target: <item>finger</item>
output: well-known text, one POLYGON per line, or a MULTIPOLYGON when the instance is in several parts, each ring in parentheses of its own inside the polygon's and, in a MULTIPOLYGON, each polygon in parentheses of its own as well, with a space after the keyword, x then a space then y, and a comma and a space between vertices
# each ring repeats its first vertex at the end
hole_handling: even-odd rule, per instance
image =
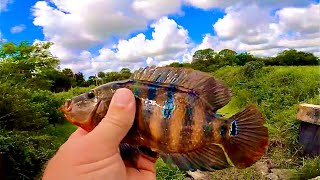
POLYGON ((140 156, 137 163, 137 168, 140 170, 146 170, 154 173, 156 172, 155 169, 155 165, 156 159, 150 160, 150 157, 146 158, 148 157, 141 155, 140 156))
POLYGON ((102 144, 107 148, 113 148, 114 150, 118 149, 119 145, 121 141, 125 136, 131 127, 135 116, 135 110, 136 106, 134 96, 132 92, 128 89, 123 88, 117 90, 114 95, 109 106, 108 111, 106 115, 94 130, 90 133, 89 133, 87 137, 92 140, 102 144))
POLYGON ((78 128, 69 136, 68 140, 69 140, 80 137, 85 136, 87 133, 85 130, 79 127, 80 128, 78 128))

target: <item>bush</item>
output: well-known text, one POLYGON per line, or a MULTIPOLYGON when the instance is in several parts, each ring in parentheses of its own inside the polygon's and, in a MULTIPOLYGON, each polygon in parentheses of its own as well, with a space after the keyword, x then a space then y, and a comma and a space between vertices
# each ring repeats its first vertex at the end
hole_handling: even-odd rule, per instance
POLYGON ((4 131, 0 131, 0 151, 3 158, 4 167, 4 171, 6 179, 35 179, 36 176, 40 176, 42 169, 43 165, 48 161, 58 148, 59 144, 55 142, 55 137, 46 135, 32 135, 31 132, 4 131))
POLYGON ((260 70, 261 70, 264 65, 264 63, 259 61, 249 61, 251 62, 247 62, 244 66, 244 70, 243 68, 244 74, 244 75, 248 77, 252 77, 255 73, 256 72, 260 70))
POLYGON ((63 122, 63 116, 59 109, 63 102, 63 101, 55 96, 52 92, 44 90, 33 91, 25 88, 12 86, 12 85, 8 83, 4 83, 0 85, 0 94, 3 94, 0 97, 0 128, 10 130, 37 130, 41 129, 49 124, 59 123, 63 122))

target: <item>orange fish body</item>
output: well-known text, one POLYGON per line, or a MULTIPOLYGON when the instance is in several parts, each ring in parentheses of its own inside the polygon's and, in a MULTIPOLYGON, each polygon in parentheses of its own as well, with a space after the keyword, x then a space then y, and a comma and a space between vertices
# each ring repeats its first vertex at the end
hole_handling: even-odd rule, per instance
POLYGON ((124 139, 119 149, 124 151, 121 155, 125 156, 130 151, 134 151, 139 153, 139 147, 147 148, 159 154, 167 162, 171 162, 183 170, 189 170, 193 171, 197 169, 209 171, 235 166, 239 168, 244 168, 250 166, 262 157, 267 148, 268 142, 268 133, 267 128, 263 126, 264 120, 261 114, 255 106, 249 106, 243 111, 226 120, 215 112, 224 106, 230 101, 231 93, 229 89, 223 85, 223 83, 206 73, 190 69, 182 68, 154 67, 148 67, 136 71, 129 80, 114 82, 106 84, 96 88, 89 92, 78 96, 67 102, 62 108, 66 118, 71 122, 89 131, 91 131, 101 120, 106 115, 114 90, 121 88, 127 88, 133 91, 136 98, 136 117, 132 127, 124 139))

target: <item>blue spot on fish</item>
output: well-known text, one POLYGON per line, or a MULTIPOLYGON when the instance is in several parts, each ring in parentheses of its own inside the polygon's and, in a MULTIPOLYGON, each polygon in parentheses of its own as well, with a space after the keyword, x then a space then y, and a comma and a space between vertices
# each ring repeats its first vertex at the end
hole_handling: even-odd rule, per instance
POLYGON ((238 133, 238 126, 236 121, 234 121, 236 120, 232 121, 230 131, 230 136, 236 136, 238 133))
POLYGON ((220 128, 220 135, 223 137, 227 136, 226 135, 227 127, 224 125, 223 124, 220 128))
POLYGON ((150 84, 149 86, 148 84, 148 96, 146 101, 145 102, 146 106, 145 110, 151 113, 152 109, 153 109, 152 100, 154 100, 156 96, 157 88, 156 86, 150 84))
POLYGON ((162 112, 164 119, 168 119, 171 118, 172 115, 175 108, 174 101, 174 94, 175 88, 172 84, 169 89, 168 87, 167 98, 167 99, 163 108, 162 112))
POLYGON ((151 100, 152 100, 156 97, 157 87, 153 85, 149 85, 148 88, 148 99, 151 100))
POLYGON ((214 117, 217 118, 221 118, 223 116, 219 114, 217 114, 215 112, 214 117))

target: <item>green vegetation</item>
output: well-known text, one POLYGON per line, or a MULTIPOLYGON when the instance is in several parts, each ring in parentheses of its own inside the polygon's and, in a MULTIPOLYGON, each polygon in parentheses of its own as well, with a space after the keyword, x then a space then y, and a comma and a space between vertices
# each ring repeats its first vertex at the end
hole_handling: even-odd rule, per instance
MULTIPOLYGON (((7 179, 29 179, 40 178, 43 167, 47 161, 66 140, 76 127, 65 121, 59 108, 65 100, 79 94, 86 92, 96 85, 128 78, 131 74, 130 69, 124 68, 119 72, 98 72, 96 76, 91 76, 86 80, 81 72, 75 73, 70 69, 59 69, 59 60, 49 52, 50 43, 46 43, 31 45, 26 42, 22 42, 18 45, 11 43, 2 44, 0 50, 0 154, 5 164, 7 179)), ((319 104, 319 66, 301 66, 305 65, 315 65, 319 64, 319 58, 310 53, 300 52, 293 50, 284 51, 274 58, 258 58, 248 53, 238 53, 227 49, 215 53, 212 49, 198 50, 194 55, 193 62, 184 64, 174 63, 169 66, 178 67, 188 67, 211 73, 232 89, 233 96, 229 104, 218 111, 226 116, 230 116, 238 112, 251 103, 257 104, 265 116, 270 134, 270 146, 265 158, 271 159, 277 168, 290 168, 296 170, 296 178, 309 177, 314 177, 320 174, 319 168, 320 158, 306 158, 302 156, 298 140, 299 121, 295 119, 298 103, 308 103, 319 104)), ((239 179, 259 179, 260 177, 253 167, 243 170, 233 168, 214 172, 211 178, 216 179, 222 177, 227 180, 236 175, 239 179)), ((172 168, 159 159, 156 164, 158 179, 185 179, 185 173, 176 168, 172 168)))
MULTIPOLYGON (((320 175, 319 166, 315 166, 320 163, 319 157, 313 160, 304 161, 302 156, 301 149, 298 143, 299 122, 296 118, 297 108, 299 103, 310 103, 319 104, 318 94, 319 80, 319 67, 295 67, 282 66, 278 67, 266 67, 256 70, 253 76, 247 76, 245 67, 224 67, 213 73, 214 76, 224 81, 232 90, 233 96, 231 102, 219 111, 230 116, 241 110, 247 105, 253 103, 257 104, 265 116, 267 126, 269 130, 270 138, 270 145, 266 157, 272 160, 277 168, 288 168, 296 170, 304 176, 315 177, 320 175)), ((248 170, 230 170, 234 173, 241 174, 248 173, 248 170)))

